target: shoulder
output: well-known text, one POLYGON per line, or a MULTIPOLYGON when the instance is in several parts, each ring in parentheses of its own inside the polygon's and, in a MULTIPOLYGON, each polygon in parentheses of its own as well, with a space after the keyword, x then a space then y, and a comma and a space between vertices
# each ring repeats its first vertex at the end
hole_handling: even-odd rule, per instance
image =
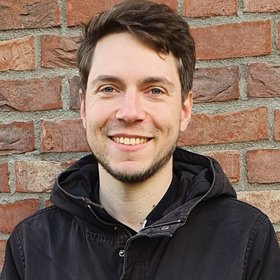
POLYGON ((259 216, 259 215, 263 216, 267 217, 266 216, 261 210, 254 206, 246 202, 242 201, 236 198, 228 197, 223 200, 225 204, 226 204, 233 209, 238 212, 242 212, 250 216, 259 216))
POLYGON ((26 255, 33 254, 34 250, 36 250, 40 247, 46 248, 50 247, 52 242, 60 242, 63 237, 63 232, 66 232, 77 223, 74 222, 75 217, 69 213, 60 209, 55 206, 51 206, 40 210, 36 212, 32 215, 22 221, 15 227, 10 236, 8 240, 8 244, 13 255, 16 260, 24 266, 25 266, 26 255))
POLYGON ((53 205, 42 209, 38 211, 26 218, 17 225, 20 227, 34 223, 41 223, 45 222, 50 221, 54 222, 61 219, 61 218, 66 219, 71 217, 73 216, 69 213, 53 205))
POLYGON ((263 233, 267 231, 268 229, 270 232, 273 227, 272 228, 272 224, 268 216, 259 209, 252 205, 234 198, 229 198, 228 197, 227 202, 232 208, 232 215, 237 215, 242 223, 246 223, 246 224, 251 226, 251 236, 250 234, 251 239, 254 239, 257 234, 263 233))
POLYGON ((213 233, 212 238, 218 238, 220 243, 223 239, 227 245, 227 240, 231 240, 231 243, 242 248, 248 255, 254 246, 260 247, 260 244, 269 240, 275 242, 276 238, 275 232, 272 224, 267 215, 257 208, 251 205, 237 199, 224 196, 213 198, 200 204, 197 209, 192 213, 193 223, 201 228, 201 230, 208 230, 213 233))
POLYGON ((194 212, 199 216, 201 216, 201 221, 211 221, 217 224, 226 224, 228 228, 242 230, 248 234, 254 233, 263 226, 267 224, 271 224, 267 215, 257 208, 247 203, 231 197, 221 196, 219 197, 213 198, 200 204, 194 212))
POLYGON ((77 219, 73 215, 55 206, 52 206, 45 208, 38 211, 26 218, 17 225, 13 231, 11 236, 19 236, 26 237, 31 236, 34 238, 37 234, 38 236, 48 234, 55 230, 62 230, 73 223, 77 219))
POLYGON ((221 196, 214 197, 208 200, 202 201, 204 202, 199 205, 199 207, 208 207, 213 209, 214 211, 224 209, 234 213, 246 212, 243 214, 252 215, 257 215, 262 214, 260 215, 265 215, 261 210, 252 205, 238 199, 234 197, 230 197, 225 195, 221 195, 221 196))

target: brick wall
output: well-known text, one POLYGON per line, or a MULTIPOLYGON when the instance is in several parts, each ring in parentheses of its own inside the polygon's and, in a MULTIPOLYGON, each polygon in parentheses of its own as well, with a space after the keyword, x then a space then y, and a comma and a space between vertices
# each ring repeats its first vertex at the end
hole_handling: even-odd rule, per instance
MULTIPOLYGON (((277 231, 280 231, 280 60, 280 4, 279 0, 229 0, 225 1, 209 0, 160 0, 188 18, 197 47, 197 56, 198 60, 193 89, 195 98, 194 114, 188 130, 180 136, 180 145, 186 146, 191 150, 210 155, 220 162, 242 200, 252 203, 269 215, 277 231)), ((118 1, 110 0, 96 1, 56 0, 26 0, 18 1, 0 0, 0 179, 0 267, 2 262, 5 243, 15 224, 38 209, 49 204, 49 193, 56 174, 67 167, 69 163, 86 153, 88 149, 79 117, 78 81, 75 57, 81 26, 93 14, 118 1)))

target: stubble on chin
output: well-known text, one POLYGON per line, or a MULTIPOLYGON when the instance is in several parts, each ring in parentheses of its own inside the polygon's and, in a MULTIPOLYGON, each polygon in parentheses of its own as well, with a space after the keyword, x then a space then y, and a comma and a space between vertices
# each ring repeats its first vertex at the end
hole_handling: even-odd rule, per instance
POLYGON ((100 155, 100 156, 92 151, 93 154, 99 163, 107 173, 109 173, 112 177, 121 182, 131 184, 139 183, 144 181, 153 175, 160 169, 164 166, 165 166, 172 156, 175 150, 177 145, 178 139, 177 139, 176 143, 175 143, 160 154, 155 157, 150 165, 143 170, 137 171, 133 173, 129 173, 124 171, 120 171, 112 166, 111 165, 109 159, 105 159, 107 158, 103 155, 100 155))

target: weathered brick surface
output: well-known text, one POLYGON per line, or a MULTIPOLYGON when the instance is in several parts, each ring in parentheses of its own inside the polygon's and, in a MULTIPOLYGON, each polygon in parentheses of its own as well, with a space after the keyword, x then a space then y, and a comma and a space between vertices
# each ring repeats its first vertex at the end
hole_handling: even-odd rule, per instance
POLYGON ((45 207, 49 207, 53 205, 53 204, 50 200, 46 200, 48 201, 45 201, 44 205, 45 207))
POLYGON ((252 150, 247 152, 247 158, 248 180, 251 183, 280 183, 280 150, 273 149, 269 150, 268 148, 264 150, 252 150))
POLYGON ((232 58, 237 57, 258 56, 267 54, 271 52, 271 23, 268 19, 264 21, 260 21, 236 23, 193 28, 191 29, 191 33, 193 34, 196 44, 197 57, 199 60, 232 58))
POLYGON ((279 12, 280 10, 280 1, 278 0, 244 0, 244 7, 243 11, 246 12, 279 12))
MULTIPOLYGON (((114 4, 119 3, 122 1, 120 0, 104 0, 94 1, 94 3, 93 3, 89 1, 85 1, 67 0, 66 2, 67 22, 68 26, 73 26, 82 25, 88 22, 92 16, 110 7, 114 4)), ((154 0, 154 2, 163 3, 170 6, 172 9, 177 10, 177 1, 175 0, 154 0)))
POLYGON ((48 110, 62 108, 61 95, 60 97, 62 78, 60 77, 53 78, 46 78, 26 80, 0 80, 0 111, 12 111, 10 110, 25 111, 48 110))
POLYGON ((248 91, 248 96, 253 97, 280 97, 280 86, 279 82, 280 78, 280 66, 274 65, 264 64, 258 63, 254 63, 247 66, 248 91))
POLYGON ((4 41, 0 41, 0 71, 15 70, 33 70, 35 67, 35 61, 34 40, 34 36, 28 36, 26 37, 20 38, 4 41))
POLYGON ((82 25, 88 22, 93 15, 99 12, 100 12, 116 3, 122 2, 119 0, 106 0, 94 1, 94 3, 93 3, 86 1, 67 0, 66 3, 67 22, 68 26, 71 26, 82 25))
POLYGON ((55 121, 43 120, 41 123, 41 127, 42 131, 41 136, 41 146, 42 152, 60 152, 83 151, 89 151, 88 145, 86 139, 85 132, 80 119, 73 119, 71 120, 59 120, 55 121))
POLYGON ((0 193, 3 192, 8 192, 10 191, 9 186, 9 176, 8 163, 6 162, 0 162, 0 193))
POLYGON ((35 199, 27 199, 25 200, 17 201, 13 203, 6 203, 0 204, 0 232, 3 233, 10 233, 13 229, 17 223, 18 223, 25 218, 33 213, 37 210, 38 210, 39 205, 39 201, 35 199))
POLYGON ((17 192, 31 192, 29 193, 38 192, 36 193, 45 192, 50 192, 52 188, 55 181, 56 176, 63 170, 70 165, 64 161, 63 163, 50 161, 15 161, 15 168, 16 178, 15 183, 17 192))
POLYGON ((240 179, 240 156, 239 152, 235 151, 216 151, 212 152, 208 152, 207 154, 217 160, 220 164, 225 173, 231 182, 238 182, 240 179))
POLYGON ((268 139, 268 110, 264 107, 259 107, 257 108, 247 109, 236 112, 228 112, 214 115, 198 114, 193 115, 189 125, 185 132, 181 133, 179 144, 182 145, 196 145, 209 144, 226 143, 250 141, 254 141, 264 139, 268 139))
POLYGON ((35 28, 42 28, 58 26, 60 23, 60 12, 57 0, 28 0, 19 1, 1 0, 0 13, 0 25, 2 30, 8 29, 35 28))
POLYGON ((32 121, 24 122, 15 121, 10 123, 0 123, 0 155, 22 153, 26 152, 33 151, 35 147, 34 138, 34 130, 32 121))
POLYGON ((253 205, 258 208, 266 214, 267 214, 273 223, 279 223, 280 221, 280 191, 274 190, 270 190, 272 191, 246 191, 238 192, 238 198, 243 201, 252 205, 253 205))
POLYGON ((280 141, 280 110, 275 110, 274 115, 274 138, 276 141, 280 141))
POLYGON ((278 29, 278 50, 280 50, 280 20, 277 25, 278 29))
POLYGON ((43 35, 40 37, 41 53, 41 63, 42 67, 49 68, 54 68, 59 67, 61 68, 76 67, 76 53, 78 45, 77 43, 79 39, 78 37, 57 36, 55 35, 43 35))
POLYGON ((237 99, 239 98, 239 71, 238 67, 223 67, 221 68, 201 68, 196 70, 194 77, 193 87, 194 99, 195 102, 206 102, 225 101, 237 99))
POLYGON ((184 0, 184 15, 191 17, 199 17, 220 16, 224 16, 236 14, 237 10, 237 0, 226 0, 228 1, 220 0, 184 0))
POLYGON ((75 76, 69 79, 70 91, 70 108, 74 110, 76 110, 80 109, 80 104, 79 91, 81 87, 80 78, 77 76, 75 76))
POLYGON ((0 240, 0 272, 2 269, 4 261, 5 251, 7 241, 5 240, 0 240))

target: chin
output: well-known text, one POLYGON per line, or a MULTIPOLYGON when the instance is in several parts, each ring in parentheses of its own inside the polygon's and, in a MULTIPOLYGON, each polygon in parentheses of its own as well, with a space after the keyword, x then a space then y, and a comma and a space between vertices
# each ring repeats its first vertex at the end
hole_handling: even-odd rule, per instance
POLYGON ((150 172, 134 173, 115 172, 110 174, 112 176, 117 180, 121 182, 129 184, 133 184, 140 183, 146 180, 153 175, 148 173, 150 172))
POLYGON ((135 183, 139 183, 144 181, 153 175, 151 171, 151 169, 143 170, 136 170, 131 168, 121 168, 123 169, 117 168, 112 168, 107 166, 103 166, 103 167, 112 177, 121 182, 126 183, 131 183, 129 184, 135 183))

